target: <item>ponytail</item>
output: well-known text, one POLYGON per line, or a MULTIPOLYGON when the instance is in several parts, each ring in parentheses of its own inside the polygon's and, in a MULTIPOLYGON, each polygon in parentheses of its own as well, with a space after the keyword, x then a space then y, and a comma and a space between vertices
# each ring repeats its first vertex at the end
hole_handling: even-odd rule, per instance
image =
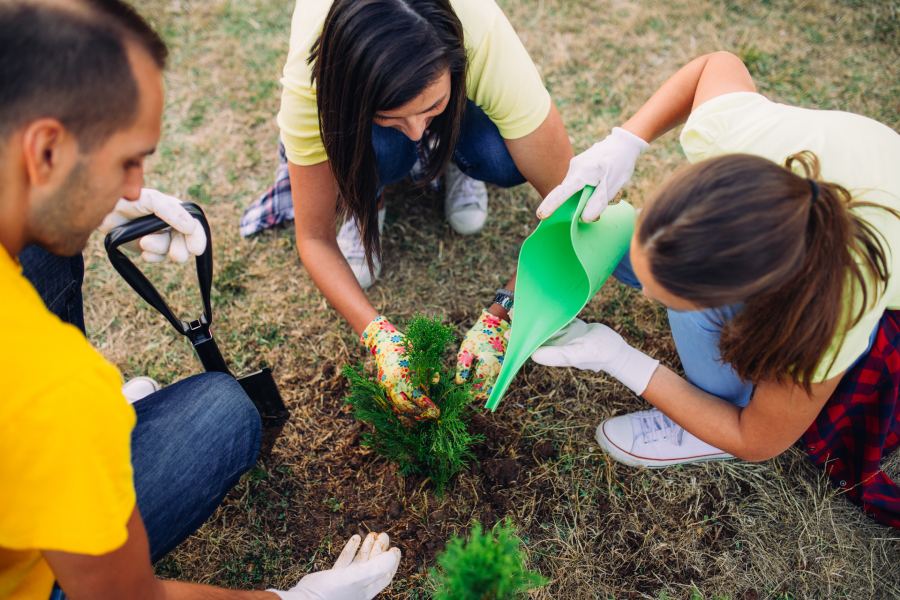
POLYGON ((863 207, 884 208, 900 218, 898 211, 868 202, 854 200, 844 187, 820 180, 819 161, 813 153, 806 151, 790 156, 783 167, 757 156, 736 154, 715 158, 691 166, 677 173, 643 212, 637 239, 647 252, 651 274, 666 290, 699 306, 712 308, 741 303, 743 309, 722 327, 720 354, 741 378, 756 383, 767 380, 796 382, 809 392, 817 371, 837 335, 855 325, 886 286, 889 276, 889 263, 882 236, 852 209, 863 207), (858 305, 847 306, 847 297, 863 299, 858 305), (847 295, 847 289, 860 289, 860 294, 847 295))

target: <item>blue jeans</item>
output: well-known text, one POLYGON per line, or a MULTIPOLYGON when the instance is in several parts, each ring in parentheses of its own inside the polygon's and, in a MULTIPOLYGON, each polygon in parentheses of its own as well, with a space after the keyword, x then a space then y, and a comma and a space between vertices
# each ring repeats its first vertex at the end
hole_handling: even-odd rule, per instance
MULTIPOLYGON (((255 465, 261 439, 261 422, 254 405, 235 379, 224 373, 202 373, 175 383, 137 402, 134 407, 138 419, 130 440, 137 502, 148 536, 152 561, 158 560, 196 530, 210 516, 243 473, 255 465)), ((73 258, 56 257, 39 248, 33 247, 19 255, 23 271, 45 300, 51 302, 53 311, 67 321, 71 317, 83 327, 81 281, 83 270, 74 267, 83 264, 80 256, 73 258)))
POLYGON ((81 289, 84 273, 84 262, 81 254, 71 257, 56 256, 35 245, 31 245, 22 250, 18 256, 24 275, 36 289, 49 310, 65 322, 75 325, 84 333, 83 305, 81 289))
POLYGON ((132 460, 138 505, 148 534, 152 561, 157 561, 195 531, 207 520, 241 476, 255 465, 261 438, 261 421, 255 406, 234 378, 224 373, 211 372, 192 376, 168 386, 134 404, 138 420, 132 435, 132 460))
MULTIPOLYGON (((475 179, 503 187, 511 187, 526 182, 514 162, 497 127, 479 106, 468 99, 457 144, 453 154, 453 160, 463 173, 475 179)), ((372 131, 372 142, 376 157, 380 186, 398 182, 408 176, 418 156, 416 143, 395 129, 374 125, 372 131)))
MULTIPOLYGON (((723 362, 719 348, 722 327, 740 311, 740 304, 720 308, 695 311, 678 311, 667 309, 668 317, 673 339, 687 379, 698 388, 740 407, 748 406, 755 387, 751 382, 741 379, 730 365, 723 362)), ((630 256, 627 252, 613 274, 621 282, 631 287, 642 288, 635 275, 630 260, 630 256)), ((873 345, 878 326, 870 335, 869 348, 873 345)), ((869 352, 867 348, 860 358, 869 352)))

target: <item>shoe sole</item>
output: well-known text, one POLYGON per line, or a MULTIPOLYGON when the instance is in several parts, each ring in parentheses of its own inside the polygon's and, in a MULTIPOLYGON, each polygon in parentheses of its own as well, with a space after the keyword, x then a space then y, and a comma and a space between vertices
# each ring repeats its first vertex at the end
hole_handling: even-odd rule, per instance
POLYGON ((446 216, 447 222, 456 233, 463 236, 472 235, 480 232, 485 226, 487 219, 487 214, 485 214, 481 223, 473 227, 471 226, 462 226, 454 222, 452 216, 446 216))
POLYGON ((724 460, 731 460, 736 457, 726 453, 718 453, 699 455, 667 460, 638 455, 624 449, 614 443, 606 436, 604 428, 606 421, 597 426, 595 433, 595 439, 604 451, 612 458, 618 462, 634 467, 644 467, 654 469, 659 469, 675 465, 724 460))

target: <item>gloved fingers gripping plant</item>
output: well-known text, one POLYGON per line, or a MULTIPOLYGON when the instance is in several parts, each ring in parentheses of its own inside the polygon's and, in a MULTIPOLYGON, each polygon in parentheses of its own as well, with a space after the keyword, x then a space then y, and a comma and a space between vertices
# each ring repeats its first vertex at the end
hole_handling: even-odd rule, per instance
POLYGON ((372 426, 362 437, 362 444, 398 465, 402 475, 425 475, 433 481, 436 493, 441 494, 452 477, 462 469, 473 456, 471 446, 483 437, 469 433, 467 425, 471 413, 472 393, 470 384, 455 384, 453 372, 444 367, 444 355, 454 337, 451 329, 436 319, 417 316, 407 325, 401 351, 395 353, 404 370, 403 375, 411 389, 421 390, 413 409, 393 398, 389 387, 384 384, 381 364, 377 377, 368 376, 363 366, 346 366, 343 371, 351 386, 345 401, 352 406, 355 418, 372 426), (420 401, 424 396, 432 406, 420 401))
POLYGON ((421 384, 420 377, 414 376, 410 366, 411 347, 409 338, 402 333, 385 317, 380 315, 371 321, 361 335, 360 340, 369 350, 373 356, 377 367, 377 380, 384 389, 392 410, 405 421, 436 419, 441 413, 429 396, 427 386, 421 384))
POLYGON ((489 397, 502 366, 510 330, 510 321, 483 310, 477 321, 467 333, 459 349, 455 373, 455 381, 459 384, 471 382, 476 401, 485 401, 489 397))

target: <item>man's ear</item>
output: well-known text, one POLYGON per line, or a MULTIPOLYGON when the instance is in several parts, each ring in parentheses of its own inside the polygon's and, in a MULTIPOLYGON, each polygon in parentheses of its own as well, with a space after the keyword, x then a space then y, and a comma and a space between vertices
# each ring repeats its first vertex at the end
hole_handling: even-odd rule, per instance
POLYGON ((55 179, 62 178, 69 170, 69 166, 77 160, 78 146, 77 141, 59 120, 51 118, 44 118, 33 121, 26 126, 21 134, 23 159, 29 181, 32 186, 38 187, 51 182, 55 179))

